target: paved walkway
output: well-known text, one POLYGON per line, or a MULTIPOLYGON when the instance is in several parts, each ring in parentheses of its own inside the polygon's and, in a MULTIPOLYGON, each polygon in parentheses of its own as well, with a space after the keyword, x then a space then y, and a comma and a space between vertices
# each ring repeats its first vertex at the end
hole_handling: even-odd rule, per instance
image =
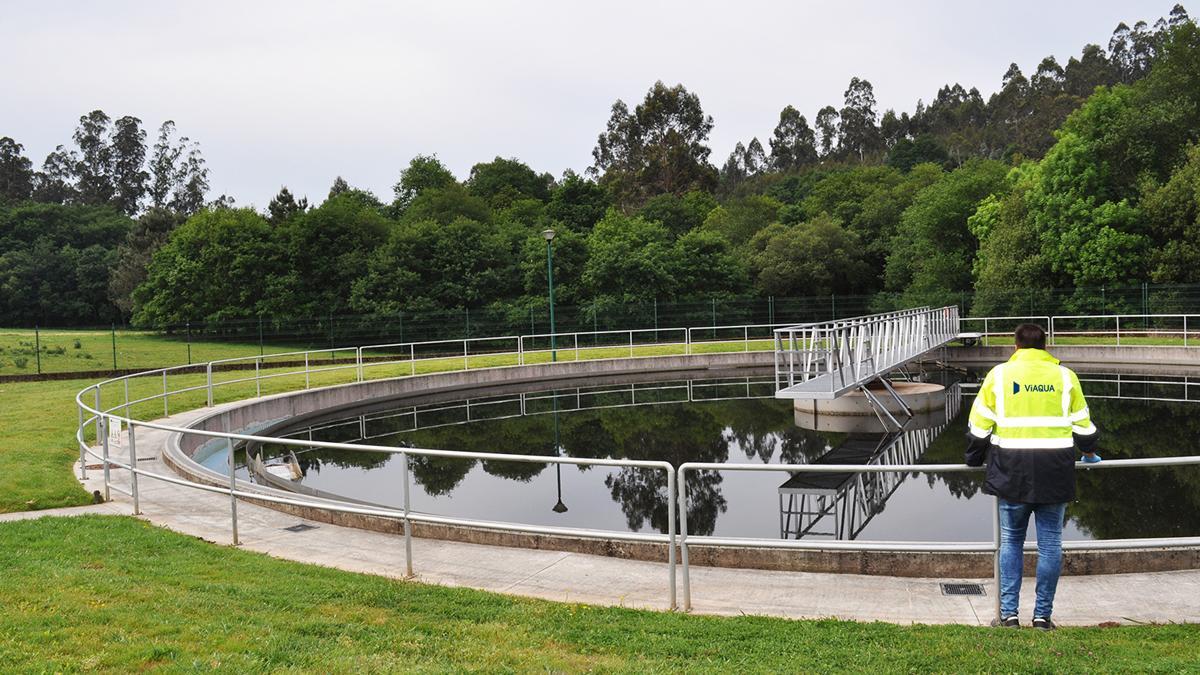
MULTIPOLYGON (((986 625, 992 616, 994 597, 990 579, 929 579, 692 567, 693 612, 726 615, 749 614, 797 618, 833 618, 901 623, 953 623, 986 625), (946 597, 939 591, 941 581, 973 581, 987 584, 987 597, 946 597)), ((417 581, 450 586, 461 586, 553 600, 665 610, 668 605, 668 578, 666 565, 565 552, 530 550, 413 538, 413 561, 417 581)), ((1063 577, 1058 590, 1055 620, 1062 625, 1092 625, 1103 622, 1200 622, 1200 571, 1063 577)), ((283 529, 305 521, 270 509, 240 502, 238 510, 241 548, 291 560, 392 577, 404 575, 403 537, 318 523, 312 529, 296 533, 283 529)), ((220 544, 231 543, 229 497, 144 478, 139 478, 142 517, 155 524, 220 544)), ((114 491, 112 502, 94 506, 0 516, 0 520, 78 513, 131 513, 132 500, 114 491)), ((157 458, 167 433, 141 429, 137 437, 144 470, 172 474, 157 458)), ((1028 579, 1021 614, 1027 621, 1032 612, 1033 580, 1028 579)), ((88 491, 103 488, 101 471, 91 470, 84 484, 88 491)), ((168 417, 171 424, 183 425, 206 410, 168 417)), ((112 470, 113 483, 128 488, 128 472, 112 470)))

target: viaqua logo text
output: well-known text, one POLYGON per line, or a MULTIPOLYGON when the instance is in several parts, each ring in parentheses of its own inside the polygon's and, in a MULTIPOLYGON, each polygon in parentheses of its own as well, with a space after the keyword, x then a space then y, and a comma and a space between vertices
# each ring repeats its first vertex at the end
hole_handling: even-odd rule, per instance
POLYGON ((1056 392, 1056 387, 1052 384, 1027 384, 1022 387, 1018 382, 1014 381, 1012 385, 1012 391, 1013 395, 1018 394, 1022 389, 1027 392, 1048 393, 1052 393, 1056 392))

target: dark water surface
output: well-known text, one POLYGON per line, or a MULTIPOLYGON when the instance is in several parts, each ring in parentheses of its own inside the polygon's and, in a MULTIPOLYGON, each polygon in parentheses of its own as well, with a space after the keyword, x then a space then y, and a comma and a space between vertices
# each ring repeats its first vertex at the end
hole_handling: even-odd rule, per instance
MULTIPOLYGON (((770 464, 828 462, 851 456, 875 463, 961 463, 967 414, 979 374, 938 372, 928 376, 961 392, 961 412, 933 426, 896 435, 819 432, 798 427, 789 401, 774 400, 770 374, 746 377, 574 386, 524 394, 464 393, 460 400, 417 405, 398 403, 391 410, 344 411, 285 430, 293 438, 479 452, 659 460, 678 465, 687 461, 770 464)), ((980 474, 865 474, 860 477, 805 474, 793 480, 788 472, 705 472, 688 474, 689 533, 739 537, 949 541, 990 541, 992 498, 980 493, 980 474)), ((665 472, 639 469, 451 459, 411 456, 412 509, 441 515, 536 524, 645 532, 667 530, 665 472)), ((1200 536, 1200 466, 1079 472, 1077 501, 1069 506, 1064 539, 1200 536)), ((1185 399, 1200 399, 1190 379, 1166 377, 1081 375, 1106 459, 1186 455, 1200 452, 1200 406, 1185 399)), ((393 454, 305 449, 296 453, 304 470, 303 485, 363 501, 401 506, 401 456, 393 454)), ((286 449, 268 446, 264 456, 280 456, 286 449)))

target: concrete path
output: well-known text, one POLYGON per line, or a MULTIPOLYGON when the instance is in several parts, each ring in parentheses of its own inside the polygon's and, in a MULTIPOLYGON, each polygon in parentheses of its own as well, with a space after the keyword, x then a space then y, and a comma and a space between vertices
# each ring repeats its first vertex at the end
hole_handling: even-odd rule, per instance
MULTIPOLYGON (((693 612, 726 615, 750 614, 797 618, 834 618, 901 623, 951 623, 986 625, 992 617, 994 598, 990 579, 926 579, 692 567, 693 612), (987 597, 943 597, 940 581, 972 581, 986 584, 987 597)), ((555 551, 530 550, 415 538, 413 542, 414 572, 418 581, 449 586, 462 586, 551 600, 655 609, 668 608, 668 577, 666 565, 555 551)), ((1200 571, 1061 578, 1054 619, 1062 625, 1093 625, 1103 622, 1200 622, 1200 571)), ((304 522, 297 517, 241 502, 238 509, 241 548, 290 560, 391 577, 404 576, 403 537, 318 523, 312 529, 296 533, 283 529, 304 522)), ((229 497, 144 478, 139 479, 142 517, 155 524, 220 544, 231 543, 229 497)), ((131 513, 133 500, 114 491, 112 502, 94 506, 0 516, 0 521, 72 513, 131 513)), ((168 433, 139 429, 139 454, 152 457, 139 462, 144 470, 174 475, 157 457, 168 433)), ((1022 601, 1022 620, 1031 617, 1034 581, 1027 578, 1022 601)), ((87 491, 103 489, 102 471, 88 470, 87 491)), ((183 425, 208 409, 168 417, 170 424, 183 425)), ((112 483, 129 488, 128 472, 112 469, 112 483)))

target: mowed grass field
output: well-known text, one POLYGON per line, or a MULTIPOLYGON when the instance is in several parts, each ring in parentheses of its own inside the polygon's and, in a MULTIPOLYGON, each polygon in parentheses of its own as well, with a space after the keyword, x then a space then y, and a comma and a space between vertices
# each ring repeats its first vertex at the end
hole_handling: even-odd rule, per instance
POLYGON ((1184 625, 1062 629, 1053 634, 957 626, 911 626, 833 621, 794 621, 757 617, 710 617, 549 602, 357 574, 285 561, 203 542, 125 517, 82 516, 0 524, 0 669, 11 672, 139 671, 298 672, 342 673, 432 671, 609 672, 1187 672, 1196 670, 1200 627, 1184 625))
MULTIPOLYGON (((38 355, 40 347, 41 373, 60 373, 114 370, 114 333, 106 330, 40 330, 36 336, 33 329, 0 329, 0 375, 33 374, 38 372, 38 355)), ((189 343, 184 337, 167 337, 151 332, 119 330, 115 333, 116 369, 152 368, 189 363, 189 343)), ((191 362, 195 363, 260 353, 258 343, 232 342, 192 341, 190 347, 191 362)), ((267 344, 262 348, 266 354, 305 349, 305 345, 267 344)))
MULTIPOLYGON (((1002 671, 1041 672, 1194 671, 1200 668, 1200 627, 1174 625, 1063 629, 1053 634, 956 626, 902 626, 831 621, 794 621, 757 617, 708 617, 547 602, 356 574, 284 561, 175 534, 131 518, 82 516, 0 523, 0 672, 127 672, 137 670, 247 672, 544 671, 675 672, 881 671, 1002 671)), ((0 383, 0 513, 89 503, 90 499, 73 477, 77 392, 93 380, 0 383)), ((266 358, 257 387, 251 370, 217 372, 217 402, 302 388, 306 377, 295 366, 279 367, 266 358)), ((365 365, 364 377, 375 378, 462 368, 462 357, 365 365)), ((356 368, 324 362, 307 376, 310 387, 357 380, 356 368)), ((130 380, 129 399, 153 396, 163 390, 161 375, 130 380)), ((205 405, 206 392, 199 389, 168 398, 171 413, 205 405)), ((471 368, 514 364, 511 355, 470 355, 466 361, 471 368)), ((130 414, 148 420, 164 413, 161 399, 132 404, 130 414)), ((101 406, 122 406, 126 397, 123 383, 103 388, 101 406)), ((202 385, 204 374, 171 374, 169 389, 202 385)), ((628 347, 580 351, 580 359, 628 355, 628 347)), ((635 347, 635 355, 682 353, 682 347, 635 347)), ((694 351, 743 350, 747 344, 695 345, 694 351)), ((550 360, 547 352, 525 354, 527 363, 550 360)), ((574 350, 559 350, 558 360, 574 359, 574 350)), ((770 349, 768 341, 752 341, 748 348, 770 349)))

